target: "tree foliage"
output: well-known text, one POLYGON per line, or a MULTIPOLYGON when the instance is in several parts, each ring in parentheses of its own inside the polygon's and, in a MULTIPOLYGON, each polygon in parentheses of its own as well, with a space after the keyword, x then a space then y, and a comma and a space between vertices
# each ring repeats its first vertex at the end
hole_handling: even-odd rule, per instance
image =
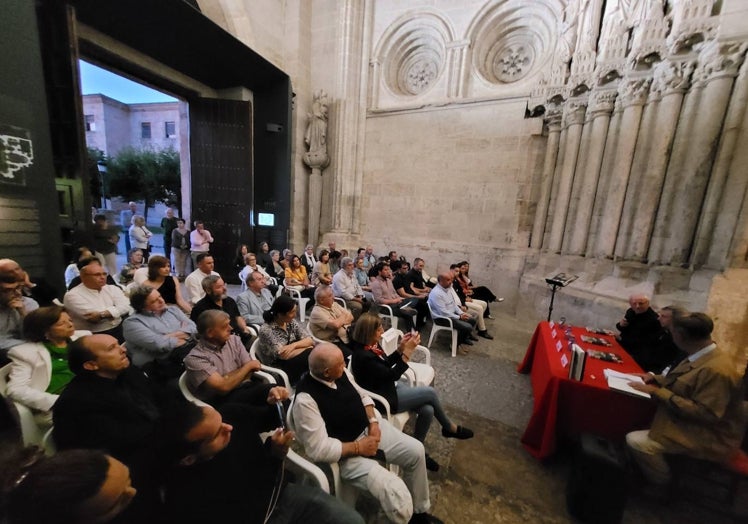
POLYGON ((179 153, 172 149, 156 151, 147 149, 139 150, 132 148, 122 149, 116 156, 110 158, 107 164, 107 176, 110 195, 120 197, 124 200, 144 201, 146 210, 156 202, 160 202, 181 209, 181 182, 179 153))

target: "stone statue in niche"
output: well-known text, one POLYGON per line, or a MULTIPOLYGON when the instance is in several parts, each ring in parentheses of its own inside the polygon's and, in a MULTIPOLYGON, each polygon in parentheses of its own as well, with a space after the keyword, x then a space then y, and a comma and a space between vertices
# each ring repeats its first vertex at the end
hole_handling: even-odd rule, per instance
POLYGON ((329 102, 326 92, 321 90, 314 94, 312 108, 312 112, 308 114, 309 121, 305 135, 305 142, 309 149, 304 155, 303 159, 305 164, 311 168, 321 170, 329 165, 329 157, 327 151, 328 106, 329 102))
POLYGON ((308 124, 304 139, 309 149, 303 156, 303 161, 312 171, 310 176, 308 193, 309 197, 308 218, 308 243, 316 245, 319 238, 319 231, 320 215, 322 204, 322 170, 328 166, 330 161, 327 150, 328 107, 329 103, 328 97, 323 89, 314 93, 311 113, 308 113, 308 124))

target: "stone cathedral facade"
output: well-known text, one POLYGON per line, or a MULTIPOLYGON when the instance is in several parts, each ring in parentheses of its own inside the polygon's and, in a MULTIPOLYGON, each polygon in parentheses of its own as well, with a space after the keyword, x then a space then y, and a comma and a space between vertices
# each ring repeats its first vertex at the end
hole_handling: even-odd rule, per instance
POLYGON ((610 327, 624 310, 626 297, 636 290, 653 294, 655 305, 676 304, 711 313, 717 320, 717 340, 741 354, 748 341, 748 111, 748 63, 748 2, 741 0, 320 0, 235 1, 199 0, 202 12, 290 75, 295 93, 292 244, 299 249, 307 242, 309 169, 302 163, 304 130, 315 90, 329 94, 328 167, 324 170, 318 244, 331 238, 348 249, 371 243, 379 255, 393 249, 408 257, 423 256, 432 274, 461 259, 470 259, 472 277, 508 298, 507 303, 521 318, 541 320, 547 313, 549 294, 543 278, 563 271, 581 277, 558 295, 554 314, 578 323, 610 327))

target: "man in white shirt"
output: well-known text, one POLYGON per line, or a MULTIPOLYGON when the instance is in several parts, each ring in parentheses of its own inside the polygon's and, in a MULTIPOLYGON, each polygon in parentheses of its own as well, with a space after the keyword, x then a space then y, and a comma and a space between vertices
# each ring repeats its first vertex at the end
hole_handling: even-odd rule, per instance
POLYGON ((213 271, 214 265, 214 258, 208 253, 199 253, 196 259, 197 269, 187 276, 184 283, 186 288, 187 300, 194 305, 205 296, 205 292, 202 286, 203 279, 212 275, 220 276, 217 272, 213 271))
POLYGON ((87 330, 97 334, 107 334, 116 338, 120 343, 124 341, 121 322, 124 318, 133 312, 128 299, 118 285, 106 285, 106 273, 98 258, 93 257, 78 264, 85 263, 80 269, 81 284, 73 288, 64 295, 64 306, 71 317, 77 330, 87 330))
POLYGON ((473 345, 469 338, 475 325, 475 319, 470 315, 462 310, 456 295, 452 290, 453 275, 450 271, 439 274, 438 279, 438 283, 428 295, 428 303, 434 315, 451 319, 453 324, 454 328, 458 330, 458 344, 473 345))
POLYGON ((334 295, 344 299, 348 308, 354 316, 354 323, 364 310, 364 300, 363 291, 358 282, 354 274, 354 263, 352 259, 348 257, 344 257, 341 261, 341 269, 334 274, 332 284, 334 295))
POLYGON ((201 254, 208 253, 210 249, 210 245, 214 240, 210 232, 204 228, 204 223, 198 220, 194 222, 195 229, 190 232, 191 254, 194 266, 197 266, 197 257, 201 254))
POLYGON ((316 462, 339 462, 341 478, 361 489, 367 490, 380 502, 387 517, 394 523, 425 523, 442 522, 427 514, 430 504, 424 447, 420 442, 394 428, 375 411, 372 399, 364 394, 349 380, 345 370, 345 361, 341 350, 328 342, 316 346, 309 356, 309 374, 305 375, 298 384, 292 410, 292 418, 297 436, 310 459, 316 462), (404 472, 402 479, 370 458, 375 456, 380 449, 389 462, 400 466, 404 472))

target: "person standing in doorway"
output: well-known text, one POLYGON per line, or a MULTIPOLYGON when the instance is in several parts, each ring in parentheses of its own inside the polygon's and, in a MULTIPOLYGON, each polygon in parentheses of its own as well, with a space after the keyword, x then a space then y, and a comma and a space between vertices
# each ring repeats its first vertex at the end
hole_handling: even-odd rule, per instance
POLYGON ((198 219, 194 224, 195 229, 190 233, 191 249, 191 255, 193 263, 193 267, 197 267, 197 256, 202 253, 207 253, 210 249, 210 245, 213 241, 213 238, 208 230, 204 228, 204 223, 198 219))
POLYGON ((171 208, 167 208, 165 215, 162 219, 160 224, 163 231, 163 235, 164 255, 167 259, 171 257, 172 239, 172 231, 177 228, 177 219, 174 214, 174 210, 171 208))
MULTIPOLYGON (((179 218, 177 221, 177 227, 171 232, 171 241, 173 261, 179 281, 183 282, 186 276, 187 270, 187 264, 190 252, 190 231, 186 226, 184 219, 179 218)), ((193 269, 191 265, 190 270, 193 269)))

